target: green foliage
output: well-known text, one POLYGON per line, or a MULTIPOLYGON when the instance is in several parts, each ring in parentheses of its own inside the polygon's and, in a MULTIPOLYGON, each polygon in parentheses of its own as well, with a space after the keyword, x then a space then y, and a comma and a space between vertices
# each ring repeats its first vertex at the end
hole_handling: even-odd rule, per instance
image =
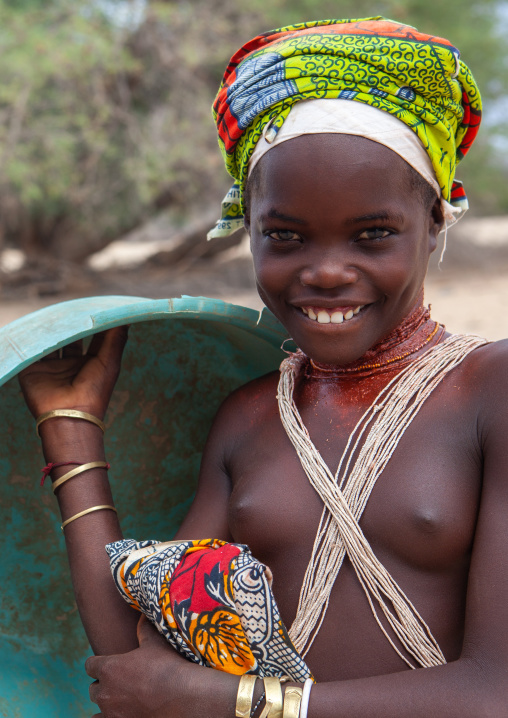
POLYGON ((483 91, 488 126, 458 172, 480 212, 508 211, 507 163, 496 149, 508 134, 508 125, 501 112, 495 113, 497 99, 508 95, 508 51, 499 19, 498 7, 508 8, 508 1, 484 0, 340 0, 250 0, 249 4, 230 0, 178 0, 150 2, 140 27, 118 27, 93 0, 0 0, 0 233, 8 241, 32 250, 47 248, 63 256, 81 257, 139 223, 163 206, 192 212, 219 200, 228 183, 217 148, 210 106, 227 60, 240 44, 261 31, 299 21, 327 17, 362 17, 381 14, 448 38, 462 50, 463 59, 471 66, 483 91))
MULTIPOLYGON (((51 244, 58 226, 73 231, 84 239, 93 233, 92 218, 105 210, 103 190, 104 184, 114 184, 123 143, 110 140, 113 133, 124 125, 114 84, 123 73, 136 71, 137 63, 112 34, 112 30, 100 16, 77 12, 62 3, 24 12, 0 5, 0 49, 2 57, 0 89, 0 205, 4 235, 12 237, 28 249, 51 244)), ((107 219, 100 228, 107 231, 107 219)))

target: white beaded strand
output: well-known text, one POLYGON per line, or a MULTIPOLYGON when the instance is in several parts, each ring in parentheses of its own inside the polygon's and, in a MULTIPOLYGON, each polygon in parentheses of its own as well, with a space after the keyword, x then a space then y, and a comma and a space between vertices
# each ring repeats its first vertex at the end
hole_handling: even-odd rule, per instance
POLYGON ((375 556, 358 523, 377 479, 384 469, 404 433, 425 401, 442 379, 472 351, 487 342, 479 337, 454 335, 427 351, 391 380, 360 419, 350 436, 334 477, 313 443, 293 400, 295 380, 303 360, 303 355, 293 355, 282 362, 278 393, 279 409, 283 425, 298 454, 305 473, 325 504, 301 590, 297 615, 289 633, 296 648, 305 657, 317 634, 327 611, 332 589, 346 554, 351 562, 368 600, 375 619, 395 651, 412 668, 416 667, 398 647, 381 622, 374 601, 378 604, 394 634, 405 650, 419 665, 428 667, 444 664, 445 659, 428 626, 404 593, 375 556), (352 467, 352 461, 370 424, 370 430, 352 467))

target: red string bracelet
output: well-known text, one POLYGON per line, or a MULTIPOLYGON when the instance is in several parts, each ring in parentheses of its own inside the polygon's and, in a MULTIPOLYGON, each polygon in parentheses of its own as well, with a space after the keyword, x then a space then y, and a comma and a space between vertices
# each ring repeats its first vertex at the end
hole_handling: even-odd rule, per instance
POLYGON ((71 461, 71 462, 54 463, 50 463, 42 469, 42 475, 40 483, 41 488, 43 486, 46 479, 53 469, 65 466, 73 465, 80 466, 82 462, 71 461))

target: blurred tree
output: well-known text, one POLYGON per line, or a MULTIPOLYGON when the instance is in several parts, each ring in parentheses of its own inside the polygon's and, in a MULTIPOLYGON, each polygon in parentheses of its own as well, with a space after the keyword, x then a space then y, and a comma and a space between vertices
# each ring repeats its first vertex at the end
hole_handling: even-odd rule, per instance
POLYGON ((508 47, 503 37, 501 9, 508 7, 507 0, 389 0, 292 0, 251 0, 246 4, 231 0, 160 0, 146 3, 145 14, 137 24, 116 21, 130 0, 0 0, 0 239, 31 252, 49 250, 61 257, 82 258, 163 208, 170 208, 184 217, 218 201, 230 181, 223 169, 209 109, 227 60, 242 42, 269 28, 320 17, 358 17, 381 14, 450 38, 462 51, 464 59, 471 65, 483 90, 490 133, 485 131, 459 172, 480 212, 508 211, 507 166, 497 149, 508 134, 508 128, 497 100, 508 95, 508 47))
POLYGON ((77 12, 66 1, 45 4, 44 9, 14 9, 0 4, 0 48, 2 55, 0 83, 0 228, 3 236, 29 252, 52 247, 59 237, 74 236, 74 249, 88 242, 93 249, 94 237, 118 231, 118 222, 114 215, 123 212, 123 203, 117 200, 122 193, 122 181, 117 182, 117 173, 121 168, 123 140, 118 130, 126 125, 121 116, 122 106, 117 82, 124 72, 136 72, 136 63, 101 17, 90 13, 77 12))

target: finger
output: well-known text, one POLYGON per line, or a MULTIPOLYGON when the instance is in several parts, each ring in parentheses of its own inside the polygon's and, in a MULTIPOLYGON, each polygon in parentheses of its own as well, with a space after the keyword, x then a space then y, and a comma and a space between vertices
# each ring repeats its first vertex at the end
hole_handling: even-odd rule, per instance
POLYGON ((167 645, 166 641, 148 619, 143 614, 139 620, 137 626, 137 635, 139 646, 146 646, 150 644, 161 644, 167 645))
POLYGON ((99 685, 100 687, 99 681, 94 681, 89 687, 89 696, 92 703, 97 703, 98 701, 98 697, 99 685))
POLYGON ((94 335, 93 335, 89 346, 87 352, 87 356, 97 356, 105 336, 105 332, 100 332, 94 335))
POLYGON ((58 359, 60 358, 60 354, 61 350, 57 350, 41 358, 40 361, 44 361, 58 359))
POLYGON ((128 326, 123 326, 112 329, 94 336, 87 353, 90 356, 98 356, 105 365, 111 362, 119 365, 128 336, 128 326))
POLYGON ((97 358, 106 366, 110 365, 120 367, 122 356, 128 337, 128 327, 119 327, 107 332, 98 353, 97 358))
POLYGON ((103 662, 105 657, 99 656, 90 656, 85 662, 85 671, 90 678, 99 679, 99 673, 103 662))
POLYGON ((82 340, 78 340, 71 343, 62 348, 62 356, 67 358, 68 357, 81 357, 83 354, 83 344, 82 340))

